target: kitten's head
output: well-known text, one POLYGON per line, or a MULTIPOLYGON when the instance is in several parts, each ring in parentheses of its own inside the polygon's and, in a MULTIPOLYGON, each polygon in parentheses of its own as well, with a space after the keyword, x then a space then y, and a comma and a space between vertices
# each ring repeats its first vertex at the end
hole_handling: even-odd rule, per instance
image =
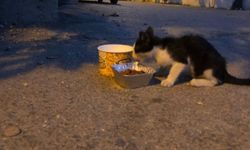
POLYGON ((143 31, 139 32, 139 36, 136 41, 134 47, 133 57, 136 59, 143 60, 149 57, 151 57, 150 53, 153 49, 154 45, 153 40, 154 36, 153 29, 150 27, 148 27, 146 31, 143 31))

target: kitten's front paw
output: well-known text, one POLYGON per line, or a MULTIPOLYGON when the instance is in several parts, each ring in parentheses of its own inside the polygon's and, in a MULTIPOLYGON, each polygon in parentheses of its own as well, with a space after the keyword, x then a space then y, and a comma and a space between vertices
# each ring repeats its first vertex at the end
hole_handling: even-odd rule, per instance
POLYGON ((174 84, 174 82, 170 81, 166 79, 161 81, 161 86, 170 87, 172 87, 174 84))

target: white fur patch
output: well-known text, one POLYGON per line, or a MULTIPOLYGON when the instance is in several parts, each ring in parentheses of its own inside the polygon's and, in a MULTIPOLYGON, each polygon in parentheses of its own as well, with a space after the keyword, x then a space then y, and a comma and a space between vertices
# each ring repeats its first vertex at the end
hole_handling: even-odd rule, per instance
POLYGON ((171 68, 168 76, 167 79, 163 80, 161 83, 162 86, 166 86, 169 87, 173 86, 176 81, 180 75, 183 71, 184 69, 185 71, 186 64, 182 64, 182 63, 175 62, 172 66, 171 68))
POLYGON ((212 81, 207 79, 193 79, 190 81, 190 85, 197 87, 212 87, 216 85, 217 84, 212 81))
POLYGON ((202 78, 205 78, 203 79, 192 79, 190 82, 190 83, 192 86, 201 87, 205 86, 206 87, 212 87, 218 85, 220 81, 219 82, 217 78, 213 76, 213 71, 212 69, 208 69, 206 70, 205 70, 202 76, 202 78))
POLYGON ((158 65, 162 66, 166 66, 171 65, 175 62, 174 61, 171 57, 170 54, 169 54, 167 49, 162 49, 158 47, 154 47, 152 51, 153 51, 154 57, 158 65))
POLYGON ((167 49, 163 49, 157 46, 155 46, 151 51, 144 53, 140 53, 136 54, 133 50, 133 58, 137 58, 143 61, 149 60, 151 59, 155 59, 158 65, 163 66, 167 66, 172 65, 175 61, 171 58, 170 54, 169 54, 167 49))
POLYGON ((212 69, 208 69, 204 71, 203 76, 207 79, 209 80, 216 85, 220 83, 222 81, 219 81, 215 76, 214 78, 213 71, 212 69))

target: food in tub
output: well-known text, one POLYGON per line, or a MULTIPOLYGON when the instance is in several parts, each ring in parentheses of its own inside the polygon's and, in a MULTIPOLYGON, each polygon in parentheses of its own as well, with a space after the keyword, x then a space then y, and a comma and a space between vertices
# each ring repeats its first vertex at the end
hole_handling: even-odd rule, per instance
POLYGON ((146 73, 142 71, 131 70, 133 69, 128 69, 121 72, 122 75, 133 75, 146 73))
POLYGON ((132 62, 132 64, 131 68, 127 69, 128 70, 123 70, 121 73, 125 75, 133 75, 146 73, 151 74, 152 74, 156 71, 152 68, 151 67, 147 67, 143 65, 136 61, 134 62, 132 62))
POLYGON ((145 66, 142 65, 137 62, 132 62, 130 63, 113 65, 113 69, 115 74, 115 80, 121 87, 128 88, 136 88, 145 86, 149 84, 152 78, 155 71, 153 68, 145 66))

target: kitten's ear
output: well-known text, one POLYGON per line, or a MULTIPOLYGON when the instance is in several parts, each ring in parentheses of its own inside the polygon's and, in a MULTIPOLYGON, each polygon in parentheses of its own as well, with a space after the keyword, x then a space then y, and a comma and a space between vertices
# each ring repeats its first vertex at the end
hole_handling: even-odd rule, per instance
POLYGON ((140 33, 139 31, 139 39, 141 40, 145 40, 146 38, 146 37, 145 33, 141 31, 140 33))
POLYGON ((143 34, 143 32, 141 30, 139 33, 139 38, 141 38, 143 34))
POLYGON ((154 36, 154 32, 152 27, 150 26, 149 26, 146 31, 152 38, 154 36))

